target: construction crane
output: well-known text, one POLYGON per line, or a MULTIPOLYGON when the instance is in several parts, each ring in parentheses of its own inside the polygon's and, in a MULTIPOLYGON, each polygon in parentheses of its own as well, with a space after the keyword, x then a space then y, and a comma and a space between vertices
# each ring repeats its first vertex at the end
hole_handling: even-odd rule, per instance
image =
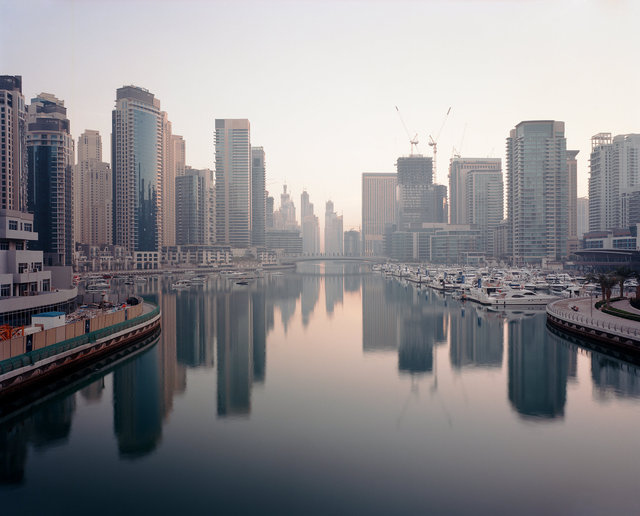
POLYGON ((447 120, 451 110, 450 106, 446 114, 439 130, 437 134, 435 139, 429 134, 429 141, 428 145, 433 147, 433 178, 435 183, 437 179, 437 143, 439 139, 441 133, 447 120))
POLYGON ((414 155, 414 146, 417 152, 417 147, 419 142, 417 132, 412 138, 409 131, 397 106, 394 106, 397 112, 404 129, 406 133, 410 143, 410 155, 414 155))

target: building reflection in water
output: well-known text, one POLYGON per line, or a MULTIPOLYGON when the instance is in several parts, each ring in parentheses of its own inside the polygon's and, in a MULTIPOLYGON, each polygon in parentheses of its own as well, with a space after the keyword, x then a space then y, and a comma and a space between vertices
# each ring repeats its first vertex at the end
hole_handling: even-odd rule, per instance
POLYGON ((362 281, 362 308, 363 330, 363 351, 368 352, 396 350, 398 346, 398 331, 397 324, 398 320, 397 303, 393 302, 395 286, 400 287, 396 281, 382 279, 378 276, 369 275, 364 277, 362 281))
POLYGON ((566 389, 571 363, 576 362, 575 351, 566 346, 562 340, 548 331, 540 331, 536 316, 508 321, 509 347, 508 372, 508 394, 510 402, 521 416, 544 419, 563 418, 566 400, 566 389))
POLYGON ((325 262, 324 276, 325 298, 325 305, 327 314, 331 317, 337 304, 343 304, 344 298, 344 270, 342 264, 329 262, 325 262))
POLYGON ((75 393, 46 403, 45 405, 34 410, 30 415, 25 418, 6 423, 0 427, 0 484, 19 484, 23 482, 26 463, 28 456, 28 446, 30 445, 37 450, 62 445, 68 441, 71 429, 72 420, 76 407, 75 393))
POLYGON ((218 373, 217 412, 218 416, 231 416, 248 415, 250 411, 251 389, 253 378, 253 319, 251 294, 248 289, 232 288, 220 295, 217 302, 217 357, 218 373))
POLYGON ((104 377, 103 376, 89 385, 81 389, 80 392, 81 396, 89 403, 94 403, 98 402, 102 399, 102 395, 105 387, 104 377))
POLYGON ((636 398, 640 397, 640 372, 638 368, 632 365, 608 356, 593 352, 591 355, 591 375, 594 386, 594 396, 600 400, 605 400, 613 396, 621 398, 636 398))
POLYGON ((448 310, 443 299, 433 291, 425 293, 408 286, 399 294, 403 302, 399 303, 398 326, 398 371, 414 374, 432 372, 433 366, 434 346, 445 343, 447 335, 448 310), (422 296, 429 296, 429 302, 425 303, 422 296))
POLYGON ((461 369, 465 367, 501 367, 503 358, 503 319, 498 313, 490 311, 470 303, 465 303, 459 310, 451 310, 450 351, 451 366, 455 369, 461 369))
POLYGON ((301 313, 303 326, 307 328, 310 318, 314 311, 318 301, 320 292, 320 277, 316 275, 312 275, 308 276, 303 276, 302 279, 301 306, 301 313))
POLYGON ((185 366, 193 368, 198 367, 212 368, 214 366, 215 318, 211 316, 216 312, 216 295, 201 295, 197 292, 185 291, 179 291, 173 298, 175 304, 176 318, 176 325, 180 333, 177 337, 177 358, 179 363, 185 366))
POLYGON ((256 382, 262 383, 265 381, 266 369, 266 351, 267 319, 266 296, 264 289, 258 288, 254 288, 251 293, 253 324, 253 377, 256 382))
POLYGON ((113 382, 114 428, 118 443, 119 452, 121 457, 133 459, 144 456, 152 452, 157 446, 161 439, 162 429, 163 387, 161 383, 161 348, 157 345, 134 360, 123 365, 114 371, 113 382))

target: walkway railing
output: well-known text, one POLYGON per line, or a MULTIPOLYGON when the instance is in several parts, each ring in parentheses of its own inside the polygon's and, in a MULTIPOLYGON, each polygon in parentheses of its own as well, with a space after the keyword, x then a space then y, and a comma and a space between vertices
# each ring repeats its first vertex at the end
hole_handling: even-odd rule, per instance
POLYGON ((0 374, 4 374, 14 370, 32 365, 40 361, 55 355, 63 353, 86 344, 95 342, 103 338, 143 323, 152 319, 160 313, 160 309, 157 305, 153 310, 132 319, 69 339, 8 359, 0 361, 0 374))
POLYGON ((580 312, 575 312, 570 309, 565 310, 557 307, 557 304, 565 300, 560 300, 547 305, 547 313, 562 320, 582 325, 586 328, 593 329, 597 329, 633 339, 640 340, 640 325, 634 327, 613 321, 596 318, 580 312))

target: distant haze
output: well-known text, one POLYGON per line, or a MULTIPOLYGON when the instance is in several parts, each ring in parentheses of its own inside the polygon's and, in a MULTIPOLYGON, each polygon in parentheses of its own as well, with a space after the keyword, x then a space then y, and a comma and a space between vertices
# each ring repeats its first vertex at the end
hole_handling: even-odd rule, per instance
POLYGON ((630 1, 370 1, 244 1, 222 2, 188 1, 42 1, 14 2, 3 0, 0 24, 0 74, 22 75, 26 102, 43 90, 65 100, 75 140, 86 129, 98 129, 103 136, 105 158, 110 160, 111 113, 117 88, 131 83, 151 90, 173 123, 173 132, 186 138, 187 164, 197 168, 213 168, 213 131, 215 118, 249 118, 252 144, 265 147, 268 191, 277 198, 286 179, 299 211, 301 190, 306 188, 321 220, 329 197, 344 216, 344 229, 360 226, 361 172, 393 172, 396 158, 409 152, 409 141, 394 106, 398 106, 412 136, 417 132, 422 154, 432 155, 427 139, 438 134, 448 108, 452 108, 438 143, 437 182, 447 184, 448 161, 455 146, 464 157, 503 157, 508 131, 524 119, 552 119, 566 121, 567 148, 578 149, 578 195, 587 195, 590 137, 599 132, 625 133, 640 132, 640 69, 638 65, 640 2, 630 1))

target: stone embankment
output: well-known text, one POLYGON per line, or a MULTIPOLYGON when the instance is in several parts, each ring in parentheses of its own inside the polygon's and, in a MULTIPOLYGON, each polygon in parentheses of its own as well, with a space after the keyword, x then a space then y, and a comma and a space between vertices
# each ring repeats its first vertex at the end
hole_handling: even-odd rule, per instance
MULTIPOLYGON (((640 358, 640 322, 627 319, 602 312, 595 307, 596 298, 582 297, 558 300, 547 305, 547 324, 564 332, 600 343, 616 354, 620 353, 640 358)), ((611 306, 631 313, 640 314, 638 310, 631 307, 628 300, 614 302, 611 306)))

